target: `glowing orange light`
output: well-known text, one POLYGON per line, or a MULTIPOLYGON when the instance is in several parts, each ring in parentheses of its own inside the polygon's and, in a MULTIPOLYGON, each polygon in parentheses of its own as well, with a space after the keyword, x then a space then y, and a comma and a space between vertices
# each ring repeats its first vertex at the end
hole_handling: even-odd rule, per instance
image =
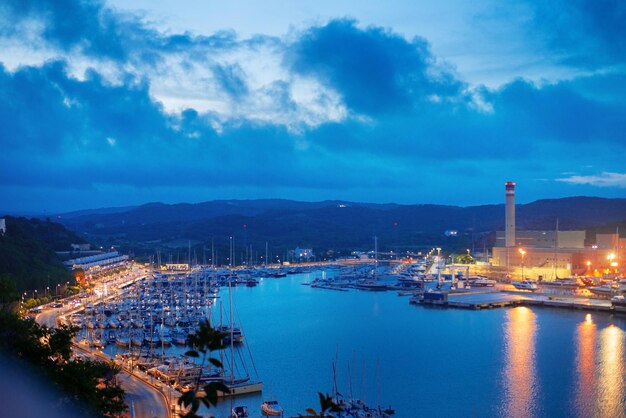
POLYGON ((607 259, 611 261, 616 257, 614 253, 611 253, 607 255, 607 259))

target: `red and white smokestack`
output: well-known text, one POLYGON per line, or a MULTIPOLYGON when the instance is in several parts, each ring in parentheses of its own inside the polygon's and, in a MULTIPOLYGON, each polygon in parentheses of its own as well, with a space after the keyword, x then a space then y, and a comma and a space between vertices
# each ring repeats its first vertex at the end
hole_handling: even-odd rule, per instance
POLYGON ((515 247, 515 182, 506 182, 505 185, 505 247, 515 247))

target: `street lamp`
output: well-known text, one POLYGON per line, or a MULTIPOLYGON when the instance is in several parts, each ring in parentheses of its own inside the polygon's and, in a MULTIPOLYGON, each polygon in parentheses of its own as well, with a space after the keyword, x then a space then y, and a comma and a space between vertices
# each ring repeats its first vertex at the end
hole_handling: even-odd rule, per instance
POLYGON ((526 252, 523 248, 519 248, 518 250, 521 255, 522 276, 522 280, 526 279, 525 278, 524 273, 524 257, 526 253, 526 252))
POLYGON ((609 253, 607 256, 607 258, 611 267, 615 268, 619 265, 618 264, 615 260, 616 256, 614 253, 609 253))

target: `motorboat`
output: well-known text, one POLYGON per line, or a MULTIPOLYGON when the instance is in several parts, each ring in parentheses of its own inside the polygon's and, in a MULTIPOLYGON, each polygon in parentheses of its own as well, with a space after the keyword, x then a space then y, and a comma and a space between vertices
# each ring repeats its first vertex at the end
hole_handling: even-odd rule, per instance
POLYGON ((469 278, 469 282, 472 287, 493 287, 497 283, 495 280, 489 279, 483 276, 472 276, 470 277, 469 278))
POLYGON ((576 278, 557 278, 553 281, 545 281, 540 284, 545 287, 564 288, 572 288, 572 289, 580 287, 580 284, 576 278))
POLYGON ((526 280, 519 281, 515 281, 511 283, 516 289, 521 290, 527 290, 533 292, 539 289, 537 285, 533 280, 525 279, 526 280))
POLYGON ((184 331, 178 330, 176 331, 175 331, 172 338, 172 342, 175 344, 180 345, 186 345, 187 339, 187 335, 184 331))
POLYGON ((375 280, 364 280, 354 285, 354 287, 361 290, 376 291, 384 291, 388 290, 387 285, 383 284, 380 283, 375 280))
POLYGON ((620 287, 618 284, 614 283, 609 283, 599 286, 589 287, 588 290, 593 293, 597 295, 604 296, 610 296, 618 292, 618 291, 620 287))
POLYGON ((234 344, 242 344, 244 340, 244 336, 240 327, 233 327, 226 325, 218 326, 217 330, 222 333, 226 334, 224 338, 224 343, 229 344, 232 337, 234 344))
POLYGON ((617 311, 622 312, 626 312, 626 297, 622 295, 618 295, 611 298, 611 303, 613 308, 617 311))
POLYGON ((275 399, 262 402, 261 409, 263 416, 283 416, 284 411, 282 407, 278 403, 275 399))
POLYGON ((116 341, 116 345, 119 347, 128 347, 130 343, 130 338, 128 334, 126 333, 121 333, 117 335, 116 341))
POLYGON ((233 418, 242 418, 247 417, 249 416, 247 407, 245 406, 236 406, 232 408, 230 417, 233 418))

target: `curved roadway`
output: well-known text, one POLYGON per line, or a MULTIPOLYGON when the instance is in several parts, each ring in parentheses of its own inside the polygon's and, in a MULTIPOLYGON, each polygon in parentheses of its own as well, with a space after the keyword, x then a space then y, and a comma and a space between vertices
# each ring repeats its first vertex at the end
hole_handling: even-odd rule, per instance
MULTIPOLYGON (((132 418, 160 418, 169 417, 168 409, 165 397, 162 393, 157 390, 137 377, 122 370, 118 375, 118 381, 120 385, 124 390, 126 394, 126 402, 129 408, 129 416, 132 418)), ((57 319, 60 314, 65 312, 60 308, 49 308, 37 315, 36 320, 39 324, 52 328, 57 326, 57 319)), ((95 355, 89 351, 81 349, 81 352, 89 353, 95 359, 110 359, 104 355, 95 355)))

